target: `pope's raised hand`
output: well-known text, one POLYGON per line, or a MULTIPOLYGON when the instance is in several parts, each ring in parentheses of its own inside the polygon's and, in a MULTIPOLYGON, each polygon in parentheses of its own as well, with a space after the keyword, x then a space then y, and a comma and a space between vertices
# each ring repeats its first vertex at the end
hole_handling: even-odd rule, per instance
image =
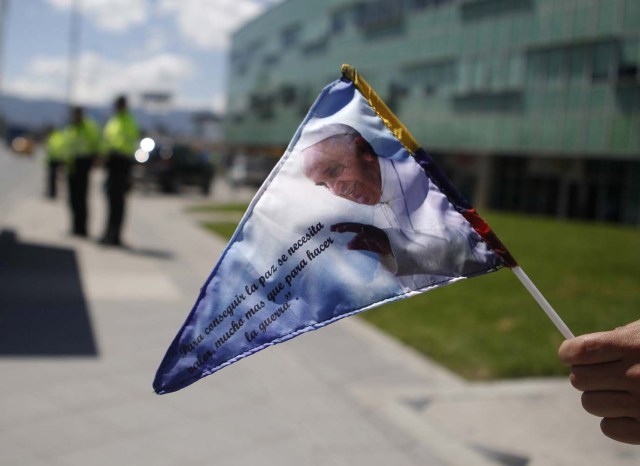
POLYGON ((391 254, 392 250, 387 235, 382 229, 369 225, 353 222, 344 222, 331 225, 331 231, 341 233, 349 232, 357 234, 347 244, 347 248, 351 250, 365 250, 380 254, 391 254))

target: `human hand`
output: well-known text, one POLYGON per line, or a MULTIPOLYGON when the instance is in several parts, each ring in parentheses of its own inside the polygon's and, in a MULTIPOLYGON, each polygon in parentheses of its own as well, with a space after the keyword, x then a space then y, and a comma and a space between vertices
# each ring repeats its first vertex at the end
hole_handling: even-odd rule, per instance
POLYGON ((392 250, 387 235, 383 230, 373 226, 352 222, 343 222, 331 226, 331 231, 340 233, 347 232, 356 233, 356 236, 347 243, 347 248, 351 250, 365 250, 380 254, 391 254, 392 250))
POLYGON ((582 392, 582 405, 587 412, 603 418, 601 422, 601 429, 605 435, 620 442, 640 445, 640 320, 611 331, 588 334, 564 341, 559 348, 558 353, 560 360, 571 367, 570 380, 573 386, 582 392))

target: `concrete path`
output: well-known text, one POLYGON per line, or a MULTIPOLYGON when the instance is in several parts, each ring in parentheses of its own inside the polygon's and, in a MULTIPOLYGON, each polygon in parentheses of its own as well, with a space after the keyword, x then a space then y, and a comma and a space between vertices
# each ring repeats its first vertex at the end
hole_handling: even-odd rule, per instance
MULTIPOLYGON (((639 465, 639 449, 610 441, 600 434, 597 420, 581 411, 579 396, 564 379, 470 384, 376 331, 357 318, 350 318, 253 355, 179 392, 162 396, 152 394, 152 377, 172 338, 185 318, 225 243, 202 230, 184 207, 203 201, 195 192, 171 197, 152 193, 132 194, 125 236, 129 249, 104 248, 95 243, 104 215, 100 173, 93 177, 91 240, 81 240, 67 236, 68 213, 63 198, 50 202, 41 197, 42 164, 36 160, 18 160, 0 151, 0 171, 13 170, 22 177, 0 201, 0 455, 1 466, 140 465, 393 465, 639 465)), ((231 191, 220 182, 215 188, 211 200, 241 200, 250 198, 251 191, 231 191)))

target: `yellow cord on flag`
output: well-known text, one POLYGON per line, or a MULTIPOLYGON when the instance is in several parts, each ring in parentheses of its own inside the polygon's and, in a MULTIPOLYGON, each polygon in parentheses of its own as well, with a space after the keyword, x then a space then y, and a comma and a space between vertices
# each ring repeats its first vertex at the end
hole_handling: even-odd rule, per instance
POLYGON ((420 147, 417 141, 405 126, 401 122, 398 118, 387 106, 367 82, 357 71, 354 67, 348 64, 343 64, 341 70, 344 77, 352 81, 371 106, 388 128, 411 154, 414 154, 420 147))

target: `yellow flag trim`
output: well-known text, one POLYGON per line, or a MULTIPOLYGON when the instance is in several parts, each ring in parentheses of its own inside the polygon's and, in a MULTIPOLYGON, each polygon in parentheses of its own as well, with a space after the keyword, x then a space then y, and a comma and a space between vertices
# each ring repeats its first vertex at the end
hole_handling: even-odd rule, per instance
POLYGON ((367 82, 357 71, 353 66, 344 63, 341 68, 342 74, 345 78, 353 82, 357 88, 365 98, 373 109, 382 120, 388 128, 411 154, 414 154, 420 147, 416 140, 407 128, 401 122, 398 118, 387 106, 367 82))

